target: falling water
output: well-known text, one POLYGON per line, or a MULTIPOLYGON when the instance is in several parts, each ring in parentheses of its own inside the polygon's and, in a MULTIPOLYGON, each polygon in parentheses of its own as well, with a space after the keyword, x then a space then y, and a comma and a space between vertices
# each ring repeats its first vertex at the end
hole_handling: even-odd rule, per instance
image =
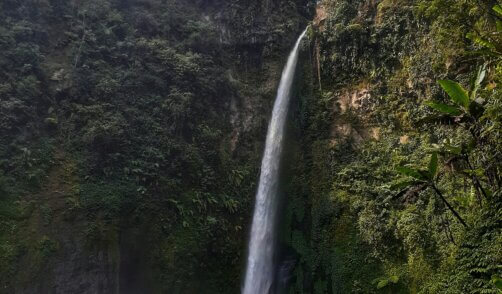
POLYGON ((262 161, 260 179, 258 188, 249 244, 249 249, 243 294, 266 294, 270 293, 272 286, 274 274, 274 266, 273 262, 276 233, 275 222, 277 211, 277 201, 276 196, 278 191, 280 156, 281 156, 285 122, 287 115, 291 89, 295 73, 298 56, 299 45, 306 32, 306 29, 300 36, 290 54, 286 65, 283 71, 274 106, 271 120, 268 129, 265 149, 262 161))

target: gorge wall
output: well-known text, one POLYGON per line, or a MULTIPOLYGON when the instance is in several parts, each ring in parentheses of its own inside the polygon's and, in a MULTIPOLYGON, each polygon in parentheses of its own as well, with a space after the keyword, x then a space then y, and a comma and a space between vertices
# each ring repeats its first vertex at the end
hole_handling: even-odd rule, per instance
MULTIPOLYGON (((290 293, 477 293, 498 291, 490 281, 502 259, 500 252, 500 198, 495 197, 482 204, 483 193, 475 190, 472 178, 457 172, 464 166, 455 155, 444 151, 439 151, 445 163, 441 168, 438 183, 451 202, 473 227, 466 231, 433 192, 419 187, 401 192, 394 187, 401 177, 396 170, 399 165, 427 166, 431 152, 444 144, 467 144, 469 136, 463 128, 451 122, 442 122, 425 102, 433 100, 447 101, 437 81, 449 78, 466 85, 476 76, 477 68, 491 59, 473 53, 480 47, 467 36, 474 30, 495 30, 490 11, 496 1, 481 3, 473 1, 415 1, 407 0, 359 1, 329 0, 320 2, 310 32, 310 56, 304 66, 303 86, 299 90, 300 99, 296 108, 294 136, 299 146, 291 155, 293 165, 287 192, 288 203, 287 218, 289 225, 285 230, 283 240, 296 263, 290 293)), ((499 109, 500 91, 493 88, 500 78, 499 61, 491 61, 493 66, 484 85, 483 97, 492 101, 485 106, 499 109)), ((486 152, 495 156, 499 147, 480 146, 500 141, 494 132, 492 139, 480 144, 472 159, 478 167, 494 168, 494 164, 480 153, 486 152)), ((497 172, 484 171, 487 182, 491 172, 495 180, 497 172)), ((494 192, 501 186, 493 181, 494 192)))
POLYGON ((311 17, 312 4, 307 1, 100 1, 2 1, 0 5, 1 87, 0 198, 0 293, 236 293, 239 289, 249 222, 266 128, 282 67, 292 43, 311 17))
POLYGON ((0 293, 239 293, 251 216, 267 125, 281 72, 293 42, 310 22, 306 41, 302 44, 288 128, 284 181, 285 204, 282 213, 280 262, 285 266, 290 293, 498 293, 490 278, 500 273, 501 253, 500 157, 501 69, 498 58, 481 54, 481 45, 466 37, 471 32, 485 32, 493 37, 497 18, 491 8, 498 1, 444 0, 334 0, 316 1, 298 0, 97 0, 75 1, 47 0, 0 1, 0 293), (468 131, 454 120, 439 116, 423 102, 434 100, 450 103, 436 81, 449 78, 467 87, 480 65, 486 64, 487 72, 478 93, 486 112, 476 131, 484 135, 474 148, 468 131), (440 148, 437 184, 470 227, 465 229, 430 189, 398 191, 394 188, 404 178, 395 171, 397 166, 427 167, 433 150, 440 148), (450 144, 455 148, 471 147, 470 166, 442 149, 450 144), (487 189, 482 191, 474 183, 477 178, 487 189), (481 192, 490 190, 492 195, 484 197, 481 192))

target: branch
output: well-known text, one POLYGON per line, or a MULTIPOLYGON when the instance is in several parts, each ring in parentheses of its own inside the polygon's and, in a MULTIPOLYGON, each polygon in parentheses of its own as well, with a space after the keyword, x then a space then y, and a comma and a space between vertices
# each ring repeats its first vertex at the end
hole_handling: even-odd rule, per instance
POLYGON ((431 183, 431 187, 433 188, 437 195, 438 195, 448 208, 454 215, 459 221, 463 226, 467 228, 468 226, 462 218, 449 203, 445 198, 441 192, 435 185, 436 184, 431 183))

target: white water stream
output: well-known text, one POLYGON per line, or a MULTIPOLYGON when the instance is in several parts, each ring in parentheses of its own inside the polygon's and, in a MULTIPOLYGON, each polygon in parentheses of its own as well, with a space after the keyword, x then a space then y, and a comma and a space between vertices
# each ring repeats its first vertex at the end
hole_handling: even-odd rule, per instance
POLYGON ((278 191, 280 159, 283 145, 284 131, 293 80, 298 59, 299 45, 305 34, 306 29, 300 36, 290 54, 282 75, 273 109, 272 117, 268 127, 265 149, 262 161, 260 178, 258 187, 249 243, 247 266, 242 294, 269 294, 271 290, 275 273, 274 259, 276 238, 276 218, 278 201, 277 197, 278 191))

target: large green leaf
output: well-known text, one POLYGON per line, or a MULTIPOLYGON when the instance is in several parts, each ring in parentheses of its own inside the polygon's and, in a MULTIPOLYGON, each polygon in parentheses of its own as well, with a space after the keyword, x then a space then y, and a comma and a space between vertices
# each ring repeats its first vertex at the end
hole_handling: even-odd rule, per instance
POLYGON ((389 282, 389 280, 385 279, 383 279, 379 281, 377 285, 377 289, 379 289, 383 288, 387 286, 389 282))
POLYGON ((461 106, 462 106, 467 109, 469 106, 469 99, 468 95, 466 91, 461 85, 456 82, 449 80, 440 80, 439 83, 441 86, 447 93, 450 97, 452 101, 461 106))
POLYGON ((500 5, 494 5, 492 9, 500 16, 502 17, 502 6, 500 5))
POLYGON ((489 49, 496 50, 496 46, 489 40, 483 38, 477 35, 472 33, 469 33, 465 36, 469 39, 475 43, 481 46, 489 49))
POLYGON ((437 173, 438 167, 438 157, 437 152, 433 152, 428 166, 428 170, 429 176, 431 180, 434 178, 437 173))
POLYGON ((481 66, 480 66, 478 70, 475 78, 473 81, 472 90, 470 94, 470 99, 475 101, 477 92, 481 85, 486 75, 486 64, 485 64, 481 66))
POLYGON ((441 112, 447 114, 454 116, 457 116, 461 114, 462 112, 458 107, 432 101, 429 101, 425 102, 425 104, 432 108, 441 112))

